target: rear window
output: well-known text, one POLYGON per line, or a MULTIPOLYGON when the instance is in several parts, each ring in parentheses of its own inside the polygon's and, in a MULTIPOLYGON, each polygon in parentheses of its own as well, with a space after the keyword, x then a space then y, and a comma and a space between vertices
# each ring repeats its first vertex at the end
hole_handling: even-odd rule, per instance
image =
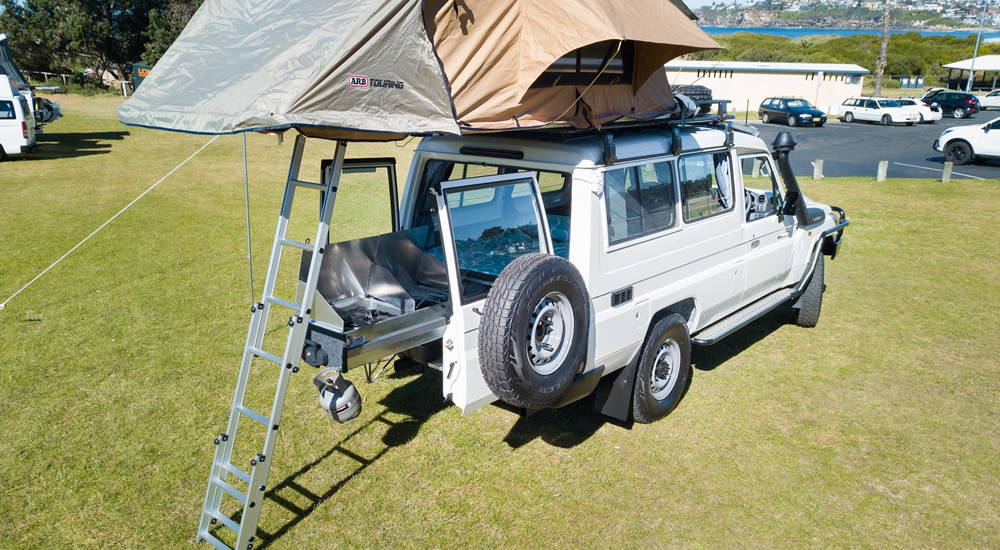
POLYGON ((13 102, 4 100, 0 100, 0 119, 15 119, 15 114, 13 102))

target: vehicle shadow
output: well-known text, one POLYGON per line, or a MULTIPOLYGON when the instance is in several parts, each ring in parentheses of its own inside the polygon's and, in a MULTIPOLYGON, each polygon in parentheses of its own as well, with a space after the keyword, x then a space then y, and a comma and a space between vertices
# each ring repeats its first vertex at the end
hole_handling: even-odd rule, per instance
MULTIPOLYGON (((274 532, 268 533, 258 529, 257 538, 261 543, 258 549, 266 548, 278 540, 310 515, 316 506, 332 497, 352 479, 393 449, 405 445, 416 437, 421 426, 435 414, 445 409, 449 405, 438 399, 428 399, 427 395, 433 395, 440 390, 440 376, 429 373, 415 377, 412 381, 394 389, 378 403, 385 408, 371 419, 356 427, 326 452, 277 483, 266 492, 264 497, 269 505, 273 503, 292 513, 293 517, 274 532), (299 481, 309 472, 332 457, 341 458, 346 457, 358 463, 353 470, 320 494, 310 491, 299 481), (383 446, 373 457, 362 457, 348 449, 346 445, 355 437, 368 432, 379 423, 389 427, 382 438, 383 446), (400 415, 407 416, 402 420, 393 420, 400 415), (307 502, 306 506, 301 505, 303 497, 307 502)), ((391 378, 403 378, 416 375, 416 371, 407 369, 387 375, 391 378)), ((230 516, 233 521, 240 522, 241 510, 230 516)))
POLYGON ((112 146, 111 141, 124 140, 130 133, 126 131, 114 131, 112 132, 73 133, 45 133, 38 135, 37 142, 40 146, 38 151, 30 155, 25 156, 23 160, 46 160, 64 158, 70 158, 110 153, 112 146))
POLYGON ((703 371, 711 371, 718 367, 723 365, 777 330, 788 324, 792 324, 794 310, 789 307, 779 307, 755 320, 719 342, 709 346, 694 346, 692 353, 692 364, 694 368, 703 371))
MULTIPOLYGON (((530 414, 523 414, 511 428, 504 440, 512 448, 517 449, 537 439, 541 439, 552 446, 563 448, 571 448, 580 444, 587 440, 606 424, 611 424, 627 429, 632 429, 633 421, 623 422, 601 414, 594 410, 594 396, 589 396, 567 406, 556 409, 546 409, 530 414)), ((520 413, 520 410, 500 403, 501 408, 520 413)))
MULTIPOLYGON (((977 157, 971 165, 1000 166, 1000 159, 983 159, 977 157)), ((927 157, 926 160, 933 163, 943 164, 946 160, 944 156, 934 156, 932 157, 927 157)), ((953 170, 961 171, 961 169, 969 165, 955 165, 953 170)))

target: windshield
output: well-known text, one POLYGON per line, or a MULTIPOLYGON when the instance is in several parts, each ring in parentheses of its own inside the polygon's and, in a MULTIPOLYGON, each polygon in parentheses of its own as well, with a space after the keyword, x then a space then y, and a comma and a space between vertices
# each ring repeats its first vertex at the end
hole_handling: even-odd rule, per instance
POLYGON ((895 107, 901 107, 901 105, 895 101, 891 100, 877 100, 880 107, 888 108, 895 107))
POLYGON ((800 99, 794 99, 787 102, 789 108, 805 109, 814 107, 806 100, 800 99))

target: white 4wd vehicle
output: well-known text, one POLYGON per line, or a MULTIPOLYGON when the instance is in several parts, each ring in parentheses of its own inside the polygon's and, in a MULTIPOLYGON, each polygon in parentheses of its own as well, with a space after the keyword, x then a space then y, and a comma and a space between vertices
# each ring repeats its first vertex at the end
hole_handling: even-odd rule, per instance
POLYGON ((905 123, 908 127, 921 120, 920 113, 902 106, 893 99, 874 97, 861 98, 856 97, 845 100, 838 109, 841 121, 849 123, 857 121, 879 122, 883 125, 889 125, 899 123, 905 123))
POLYGON ((34 121, 31 108, 27 100, 21 95, 13 81, 2 75, 0 79, 0 161, 5 160, 6 156, 25 153, 37 149, 34 121))
MULTIPOLYGON (((724 126, 660 125, 607 128, 601 133, 525 131, 513 138, 494 135, 425 138, 417 149, 392 233, 326 246, 303 358, 314 366, 329 365, 342 371, 391 354, 443 371, 443 395, 468 412, 498 399, 528 410, 565 405, 598 390, 597 409, 617 418, 649 422, 668 414, 677 404, 689 379, 691 344, 710 345, 780 304, 793 304, 799 326, 817 324, 824 287, 824 255, 835 256, 847 221, 841 209, 811 202, 800 191, 787 161, 794 142, 786 132, 776 138, 774 156, 759 138, 724 126)), ((380 161, 346 160, 345 170, 375 167, 380 161)), ((301 266, 307 270, 312 253, 306 252, 301 266)))
POLYGON ((945 129, 933 145, 934 150, 944 153, 946 160, 958 165, 967 164, 977 159, 993 158, 1000 159, 1000 117, 983 124, 964 125, 945 129))

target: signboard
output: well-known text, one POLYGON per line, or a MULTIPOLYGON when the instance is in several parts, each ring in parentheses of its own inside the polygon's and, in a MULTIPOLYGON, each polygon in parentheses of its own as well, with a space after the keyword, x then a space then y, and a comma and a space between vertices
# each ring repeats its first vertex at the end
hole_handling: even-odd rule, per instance
POLYGON ((149 73, 152 68, 151 66, 141 63, 134 63, 132 67, 133 89, 137 89, 144 79, 149 73))

